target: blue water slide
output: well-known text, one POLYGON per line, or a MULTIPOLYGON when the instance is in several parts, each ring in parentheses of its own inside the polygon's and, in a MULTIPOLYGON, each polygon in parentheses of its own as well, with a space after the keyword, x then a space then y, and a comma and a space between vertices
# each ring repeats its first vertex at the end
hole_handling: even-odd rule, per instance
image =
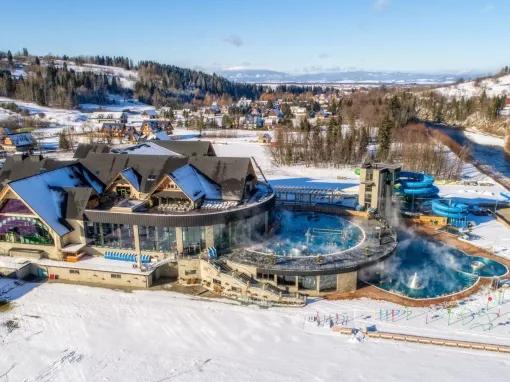
POLYGON ((457 203, 450 200, 440 199, 432 201, 432 211, 437 215, 442 216, 453 219, 465 219, 468 214, 468 205, 461 203, 457 203))
POLYGON ((431 175, 423 173, 407 172, 401 172, 399 178, 400 186, 400 192, 406 196, 433 197, 437 196, 438 191, 439 191, 437 187, 433 185, 435 178, 431 175))

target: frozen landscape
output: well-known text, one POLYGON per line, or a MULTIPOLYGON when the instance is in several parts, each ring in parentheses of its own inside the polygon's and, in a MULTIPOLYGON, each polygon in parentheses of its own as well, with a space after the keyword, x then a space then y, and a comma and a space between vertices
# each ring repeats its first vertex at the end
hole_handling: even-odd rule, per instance
MULTIPOLYGON (((242 306, 229 300, 192 297, 164 290, 131 292, 57 283, 32 284, 1 279, 0 295, 12 302, 1 314, 0 334, 1 340, 0 376, 6 380, 47 381, 131 380, 156 381, 222 380, 229 381, 277 380, 281 381, 372 380, 422 380, 461 381, 477 379, 503 381, 505 372, 510 366, 510 357, 501 354, 368 339, 364 341, 332 332, 328 325, 318 327, 309 317, 342 317, 347 326, 364 328, 375 325, 379 330, 499 344, 510 344, 510 292, 493 296, 495 302, 485 311, 490 291, 484 289, 466 300, 462 308, 456 308, 450 318, 444 308, 407 308, 382 301, 366 299, 342 301, 313 300, 304 308, 262 308, 255 306, 242 306), (381 318, 381 313, 398 312, 396 321, 381 318)), ((360 181, 352 168, 315 168, 303 166, 278 167, 273 162, 267 145, 257 142, 257 132, 244 130, 231 133, 223 138, 211 138, 218 156, 253 156, 272 184, 337 188, 349 193, 356 193, 360 181)), ((464 171, 467 178, 492 184, 483 186, 456 184, 439 185, 441 195, 461 198, 465 201, 482 199, 501 200, 502 187, 466 163, 464 171)), ((478 238, 472 242, 510 259, 509 229, 494 219, 472 217, 478 223, 473 231, 478 238)), ((195 132, 177 128, 174 139, 198 139, 195 132)), ((473 140, 488 139, 472 133, 473 140)))
MULTIPOLYGON (((510 292, 501 305, 490 309, 489 316, 448 323, 446 312, 412 307, 409 318, 401 318, 396 322, 386 322, 378 319, 380 309, 405 309, 389 303, 367 300, 313 302, 303 308, 276 308, 262 309, 256 306, 240 306, 227 300, 213 300, 186 296, 166 291, 141 291, 127 292, 73 285, 47 283, 38 285, 28 283, 14 286, 12 281, 0 280, 3 296, 13 296, 13 309, 1 313, 0 337, 1 341, 0 376, 10 381, 107 381, 126 380, 149 381, 242 381, 265 380, 292 381, 325 381, 343 379, 357 381, 431 380, 452 381, 481 380, 504 381, 510 362, 509 355, 367 339, 364 343, 347 336, 333 333, 328 327, 319 327, 308 321, 310 316, 344 314, 349 317, 349 325, 360 327, 375 325, 380 329, 506 344, 510 343, 510 292), (495 324, 493 330, 487 330, 489 320, 495 324), (425 323, 427 313, 431 322, 425 323)), ((483 293, 474 297, 467 303, 475 311, 484 306, 487 296, 483 293)))
POLYGON ((0 382, 259 382, 435 382, 510 382, 510 53, 510 1, 298 0, 207 0, 123 2, 92 0, 73 5, 54 0, 3 2, 0 53, 0 382))

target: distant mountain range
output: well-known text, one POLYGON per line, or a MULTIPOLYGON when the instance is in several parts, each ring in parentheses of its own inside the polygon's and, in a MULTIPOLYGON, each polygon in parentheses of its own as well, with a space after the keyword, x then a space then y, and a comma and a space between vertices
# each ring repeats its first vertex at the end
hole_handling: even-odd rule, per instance
POLYGON ((341 71, 330 71, 313 73, 293 74, 271 70, 245 69, 229 69, 220 71, 219 70, 218 74, 230 80, 239 82, 263 84, 280 83, 286 83, 309 84, 317 83, 340 84, 344 83, 348 84, 352 83, 405 84, 443 84, 452 83, 460 79, 468 80, 484 74, 479 72, 449 73, 428 73, 377 71, 351 70, 341 71))

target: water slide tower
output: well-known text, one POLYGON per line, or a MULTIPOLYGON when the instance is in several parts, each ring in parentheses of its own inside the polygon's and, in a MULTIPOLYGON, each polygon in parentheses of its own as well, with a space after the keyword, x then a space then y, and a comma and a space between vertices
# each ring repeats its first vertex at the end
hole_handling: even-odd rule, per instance
POLYGON ((389 216, 391 213, 393 192, 395 184, 398 180, 400 176, 401 166, 397 165, 381 163, 366 163, 360 169, 360 183, 358 201, 360 205, 367 209, 374 209, 378 211, 381 216, 389 216))

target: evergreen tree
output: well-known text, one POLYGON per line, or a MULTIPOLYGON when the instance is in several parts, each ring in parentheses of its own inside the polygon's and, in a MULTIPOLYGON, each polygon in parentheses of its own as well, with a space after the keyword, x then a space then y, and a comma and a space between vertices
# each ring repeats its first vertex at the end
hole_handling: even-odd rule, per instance
POLYGON ((64 151, 67 151, 72 149, 72 145, 68 136, 66 132, 65 131, 61 131, 59 134, 59 148, 64 151))
POLYGON ((393 123, 389 115, 386 115, 383 120, 378 130, 378 134, 377 138, 378 144, 378 150, 377 152, 379 160, 384 161, 388 159, 390 152, 392 140, 392 133, 393 123))
POLYGON ((8 50, 7 54, 8 64, 12 66, 13 64, 13 56, 10 50, 8 50))

